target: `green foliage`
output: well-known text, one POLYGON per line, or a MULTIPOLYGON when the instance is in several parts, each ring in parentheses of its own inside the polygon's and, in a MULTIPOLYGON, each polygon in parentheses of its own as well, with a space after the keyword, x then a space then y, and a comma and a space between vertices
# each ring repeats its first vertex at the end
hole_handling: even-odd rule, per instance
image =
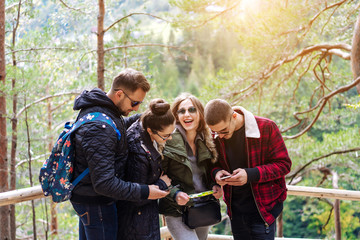
MULTIPOLYGON (((283 132, 283 136, 293 136, 307 127, 315 117, 316 111, 300 114, 301 123, 296 127, 287 129, 298 122, 293 116, 293 112, 304 112, 315 105, 327 94, 349 83, 353 79, 349 62, 338 56, 324 56, 325 52, 314 52, 272 69, 280 61, 296 55, 306 47, 321 44, 351 44, 353 24, 356 19, 357 2, 348 1, 337 8, 332 8, 325 11, 309 25, 310 20, 326 7, 333 5, 336 0, 294 1, 271 0, 216 1, 204 0, 114 1, 106 0, 105 28, 130 13, 149 13, 169 20, 169 23, 147 15, 133 15, 117 23, 104 34, 105 49, 117 48, 105 53, 105 86, 108 90, 114 76, 126 66, 142 70, 151 84, 151 89, 140 109, 144 110, 152 98, 165 98, 169 103, 181 92, 186 91, 198 96, 204 104, 212 98, 224 98, 233 104, 239 104, 258 115, 270 118, 275 121, 283 132), (151 46, 123 48, 127 45, 150 43, 166 45, 180 49, 151 46)), ((6 60, 7 81, 0 89, 7 94, 7 115, 9 119, 27 105, 31 104, 43 97, 70 91, 80 92, 84 89, 91 90, 97 83, 96 35, 98 7, 90 0, 66 1, 70 9, 58 0, 24 1, 21 7, 20 22, 13 42, 13 32, 17 17, 18 1, 8 0, 6 4, 6 60), (17 111, 13 112, 13 95, 17 94, 17 111), (13 65, 13 52, 17 65, 13 65), (14 78, 15 86, 11 85, 14 78)), ((328 101, 317 121, 307 133, 297 138, 285 142, 293 162, 292 173, 311 161, 327 154, 354 148, 360 146, 358 125, 360 121, 358 95, 355 88, 335 96, 328 101)), ((33 182, 37 186, 37 172, 49 154, 49 143, 53 144, 66 121, 75 119, 77 113, 72 110, 74 95, 63 95, 32 105, 18 116, 16 186, 21 188, 30 186, 28 160, 32 159, 33 182), (49 126, 49 107, 52 111, 52 124, 49 126)), ((330 238, 334 235, 333 215, 324 229, 331 208, 328 203, 314 199, 289 196, 284 207, 284 234, 288 237, 330 238)), ((315 161, 297 176, 301 185, 333 188, 330 177, 323 179, 324 175, 319 169, 326 168, 339 174, 339 189, 359 190, 359 162, 359 150, 346 153, 331 155, 315 161)), ((341 201, 342 238, 347 239, 358 239, 360 235, 358 202, 341 201)), ((60 236, 53 239, 73 239, 77 237, 77 217, 69 203, 57 205, 60 236)), ((32 233, 30 202, 16 204, 17 218, 17 235, 24 238, 32 233)), ((38 229, 42 239, 48 228, 49 200, 35 201, 38 229)), ((219 234, 231 234, 228 220, 212 228, 212 232, 219 234)), ((7 129, 9 139, 12 132, 10 120, 7 129)))
POLYGON ((307 215, 305 218, 305 213, 303 207, 308 205, 308 199, 301 198, 297 197, 289 196, 284 205, 283 215, 284 221, 284 237, 305 238, 324 238, 325 236, 322 231, 314 226, 310 226, 311 222, 307 215), (296 229, 296 231, 293 230, 296 229))
POLYGON ((360 100, 358 103, 354 104, 344 104, 345 106, 351 109, 356 110, 358 108, 360 108, 360 100))
MULTIPOLYGON (((284 237, 288 236, 300 238, 321 238, 332 239, 335 233, 334 226, 334 214, 332 208, 328 203, 317 199, 289 197, 284 206, 284 237), (290 231, 295 228, 298 231, 290 231)), ((340 208, 342 235, 342 239, 358 239, 360 230, 359 217, 357 213, 359 210, 360 205, 356 202, 354 204, 348 201, 341 201, 340 208)))

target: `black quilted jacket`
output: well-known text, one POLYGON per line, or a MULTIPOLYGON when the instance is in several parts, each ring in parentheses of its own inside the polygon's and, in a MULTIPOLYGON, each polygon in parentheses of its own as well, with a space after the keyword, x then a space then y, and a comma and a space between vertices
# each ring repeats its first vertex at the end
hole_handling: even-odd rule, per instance
POLYGON ((84 177, 72 192, 71 201, 78 203, 90 203, 105 204, 117 200, 125 200, 136 201, 142 199, 147 199, 149 192, 148 186, 124 181, 125 168, 127 157, 126 127, 139 118, 139 115, 132 116, 124 121, 118 109, 102 90, 96 88, 91 91, 85 91, 75 99, 74 110, 80 110, 78 118, 92 112, 100 112, 104 113, 114 121, 121 134, 121 139, 117 140, 117 135, 114 129, 105 123, 101 122, 90 122, 83 125, 76 131, 74 138, 76 159, 75 160, 74 179, 87 168, 90 170, 88 175, 84 177))
MULTIPOLYGON (((159 153, 154 147, 149 135, 145 130, 143 130, 139 121, 136 121, 127 131, 127 138, 129 149, 129 156, 127 169, 125 179, 129 181, 144 184, 153 184, 158 185, 160 189, 166 189, 166 183, 158 178, 161 176, 162 171, 160 163, 161 159, 161 155, 159 153)), ((118 235, 118 240, 160 240, 159 219, 158 205, 156 200, 144 200, 136 202, 118 201, 118 218, 119 222, 118 235)))

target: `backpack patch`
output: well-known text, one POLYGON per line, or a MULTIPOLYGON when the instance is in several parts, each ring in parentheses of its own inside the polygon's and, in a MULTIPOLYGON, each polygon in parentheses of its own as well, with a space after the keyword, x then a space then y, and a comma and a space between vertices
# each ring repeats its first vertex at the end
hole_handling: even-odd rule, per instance
POLYGON ((51 195, 54 202, 62 202, 71 198, 71 192, 80 180, 90 172, 88 168, 82 173, 72 182, 74 168, 75 154, 73 143, 73 133, 83 124, 94 121, 101 121, 108 124, 116 131, 118 138, 120 141, 121 135, 114 122, 111 118, 104 114, 99 112, 93 112, 85 115, 73 124, 71 125, 68 121, 65 125, 64 129, 59 136, 53 148, 49 158, 44 163, 40 170, 39 179, 44 195, 47 196, 51 195))

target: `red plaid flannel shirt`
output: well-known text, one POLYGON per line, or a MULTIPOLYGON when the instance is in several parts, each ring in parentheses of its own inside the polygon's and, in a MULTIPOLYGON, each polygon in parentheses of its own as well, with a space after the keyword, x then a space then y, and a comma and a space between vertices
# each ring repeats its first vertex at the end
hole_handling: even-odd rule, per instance
MULTIPOLYGON (((276 220, 270 212, 276 204, 285 200, 287 195, 287 190, 284 176, 290 172, 291 162, 283 139, 277 126, 272 120, 255 116, 256 121, 260 132, 260 138, 250 138, 246 136, 245 146, 248 156, 248 166, 251 168, 258 167, 260 174, 260 178, 258 182, 252 182, 251 185, 252 191, 256 204, 261 215, 265 222, 270 225, 276 220)), ((229 167, 227 162, 223 140, 217 137, 215 141, 219 157, 218 166, 213 169, 213 174, 215 170, 223 169, 229 171, 229 167)), ((232 187, 228 185, 223 186, 224 194, 224 200, 228 207, 228 214, 231 218, 231 201, 232 187)), ((238 109, 237 112, 242 113, 238 109)))

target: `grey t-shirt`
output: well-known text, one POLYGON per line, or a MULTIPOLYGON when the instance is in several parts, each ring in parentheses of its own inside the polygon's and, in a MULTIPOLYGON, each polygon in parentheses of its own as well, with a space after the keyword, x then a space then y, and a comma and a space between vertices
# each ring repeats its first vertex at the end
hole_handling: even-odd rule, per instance
MULTIPOLYGON (((192 150, 188 142, 187 142, 185 130, 183 129, 181 125, 177 125, 176 127, 178 128, 184 140, 188 158, 190 161, 193 175, 193 179, 194 187, 196 193, 202 192, 207 190, 203 178, 204 177, 199 168, 197 164, 197 153, 194 155, 192 150)), ((197 135, 195 139, 195 143, 198 141, 203 141, 203 137, 198 134, 197 135)))

